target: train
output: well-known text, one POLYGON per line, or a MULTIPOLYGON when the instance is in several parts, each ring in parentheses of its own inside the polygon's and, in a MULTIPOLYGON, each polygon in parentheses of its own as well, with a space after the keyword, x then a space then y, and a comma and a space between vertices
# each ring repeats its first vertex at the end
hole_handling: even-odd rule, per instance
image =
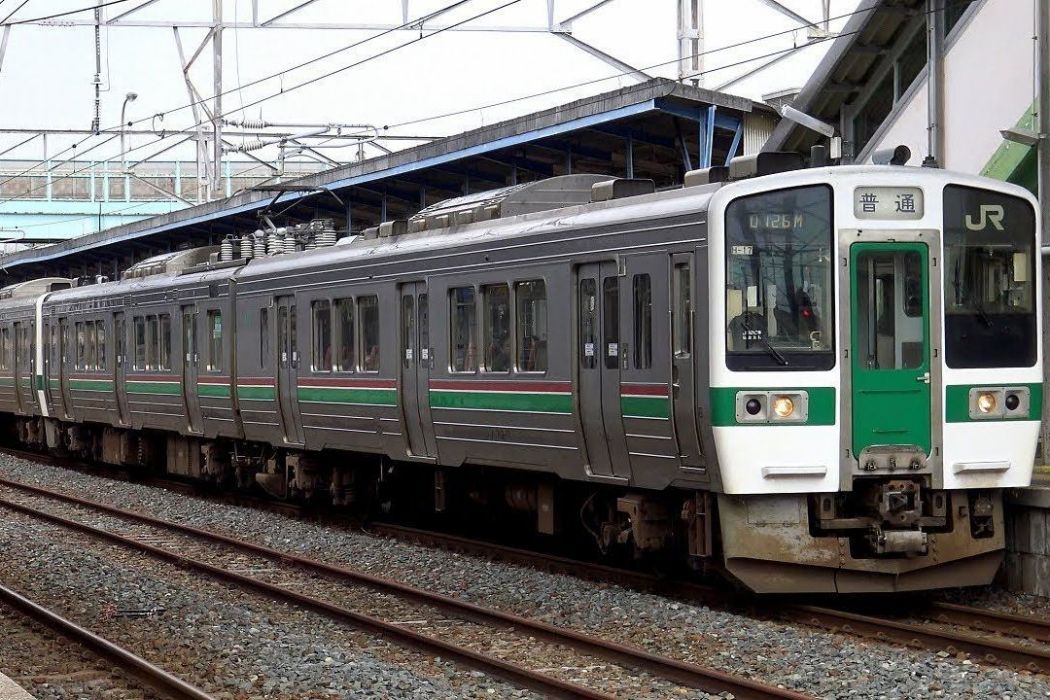
POLYGON ((686 174, 684 186, 658 191, 651 181, 584 174, 566 175, 450 199, 399 220, 350 234, 323 220, 292 226, 265 225, 212 246, 173 251, 136 263, 117 280, 41 278, 0 289, 0 410, 14 439, 27 446, 185 478, 264 490, 275 497, 336 506, 403 507, 438 517, 482 513, 487 527, 522 525, 542 541, 578 538, 609 556, 668 558, 720 574, 757 593, 848 593, 913 591, 990 583, 1004 556, 1004 490, 1030 485, 1042 413, 1041 278, 1038 207, 1029 192, 1004 182, 939 169, 886 165, 806 165, 796 154, 762 153, 686 174))

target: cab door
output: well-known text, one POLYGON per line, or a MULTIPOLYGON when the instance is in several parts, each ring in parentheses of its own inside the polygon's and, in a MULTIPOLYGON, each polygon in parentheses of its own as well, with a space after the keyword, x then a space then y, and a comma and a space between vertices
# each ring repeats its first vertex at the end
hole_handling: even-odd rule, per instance
POLYGON ((298 328, 295 298, 291 296, 282 296, 275 299, 277 331, 277 364, 276 391, 284 443, 300 445, 304 442, 298 407, 297 375, 300 359, 298 349, 298 328))
POLYGON ((73 405, 70 390, 70 372, 73 361, 73 346, 72 325, 67 318, 61 318, 59 322, 59 332, 58 373, 64 417, 71 420, 73 416, 73 405))
POLYGON ((581 264, 577 270, 576 282, 577 324, 576 360, 578 368, 579 410, 589 472, 598 476, 627 478, 631 474, 620 407, 621 342, 620 313, 621 282, 615 261, 581 264))
POLYGON ((436 457, 436 445, 431 425, 429 399, 429 383, 432 354, 429 338, 429 301, 425 282, 415 282, 400 285, 400 389, 399 393, 404 434, 407 440, 406 450, 411 457, 436 457))
POLYGON ((854 455, 863 460, 863 450, 876 446, 917 447, 927 456, 931 452, 931 430, 929 249, 924 242, 871 242, 853 244, 850 249, 851 281, 851 314, 852 436, 854 455))
POLYGON ((697 400, 697 383, 694 363, 700 361, 695 351, 695 301, 697 297, 694 278, 695 256, 689 253, 672 255, 670 288, 671 300, 671 327, 672 397, 671 404, 674 421, 674 429, 681 466, 689 468, 699 468, 704 467, 698 422, 699 408, 697 400))

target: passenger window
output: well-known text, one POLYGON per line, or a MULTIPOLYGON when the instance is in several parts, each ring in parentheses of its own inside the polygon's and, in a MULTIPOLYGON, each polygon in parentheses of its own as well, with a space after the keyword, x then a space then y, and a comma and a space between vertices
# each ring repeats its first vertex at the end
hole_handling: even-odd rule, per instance
POLYGON ((634 310, 634 369, 649 369, 652 365, 652 307, 651 280, 648 274, 634 275, 633 282, 634 310))
POLYGON ((209 371, 217 371, 223 371, 222 340, 223 329, 222 322, 222 313, 218 310, 210 310, 207 312, 208 344, 208 358, 207 367, 209 371))
POLYGON ((473 287, 450 288, 450 367, 452 372, 475 372, 477 367, 476 358, 476 315, 475 292, 473 287))
POLYGON ((134 338, 135 354, 133 368, 136 370, 144 370, 146 367, 146 340, 145 319, 137 316, 134 320, 134 338))
POLYGON ((417 359, 426 367, 430 357, 429 334, 429 319, 428 294, 420 294, 418 298, 417 308, 418 316, 419 340, 419 349, 420 357, 417 359))
POLYGON ((259 364, 264 369, 269 368, 269 360, 271 355, 270 344, 270 332, 268 315, 268 308, 264 307, 260 309, 259 318, 259 364))
POLYGON ((579 292, 579 314, 581 350, 580 359, 582 368, 591 369, 595 367, 598 352, 597 309, 597 296, 595 279, 580 279, 579 292))
POLYGON ((378 300, 375 295, 358 297, 358 311, 360 319, 361 329, 362 348, 361 369, 365 371, 378 371, 380 367, 380 329, 378 300))
POLYGON ((87 355, 86 348, 86 334, 83 321, 75 324, 77 339, 77 347, 75 368, 79 370, 84 369, 87 355))
POLYGON ((171 355, 171 322, 169 314, 164 314, 159 316, 159 334, 158 357, 158 365, 161 370, 171 370, 172 368, 170 359, 171 355))
POLYGON ((676 357, 687 357, 691 355, 692 337, 692 308, 690 263, 681 263, 674 266, 673 283, 673 295, 674 303, 672 308, 673 320, 672 318, 673 350, 676 357))
POLYGON ((545 283, 542 279, 517 283, 514 288, 517 307, 518 351, 517 369, 523 372, 545 372, 547 368, 547 305, 545 283))
POLYGON ((483 341, 485 346, 484 369, 490 372, 506 372, 510 370, 511 357, 510 338, 509 287, 505 284, 482 286, 482 295, 485 310, 483 318, 483 341))
POLYGON ((0 330, 0 369, 7 370, 9 369, 9 328, 4 328, 0 330))
POLYGON ((95 322, 96 330, 96 367, 101 370, 106 370, 106 336, 105 321, 100 320, 95 322))
POLYGON ((352 372, 355 368, 355 356, 354 303, 352 298, 335 299, 336 343, 336 370, 346 372, 352 372))
POLYGON ((620 350, 619 335, 619 279, 615 277, 610 277, 603 280, 603 346, 604 366, 609 369, 617 369, 619 365, 620 350))
POLYGON ((157 369, 157 349, 159 334, 158 321, 157 317, 152 315, 147 317, 147 330, 146 365, 148 369, 157 369))
POLYGON ((403 366, 408 369, 412 364, 413 356, 415 325, 414 302, 412 294, 405 294, 402 298, 402 311, 401 315, 402 323, 402 350, 403 366))
POLYGON ((331 303, 327 300, 316 300, 311 303, 312 319, 312 367, 314 371, 331 371, 332 367, 331 339, 331 303))

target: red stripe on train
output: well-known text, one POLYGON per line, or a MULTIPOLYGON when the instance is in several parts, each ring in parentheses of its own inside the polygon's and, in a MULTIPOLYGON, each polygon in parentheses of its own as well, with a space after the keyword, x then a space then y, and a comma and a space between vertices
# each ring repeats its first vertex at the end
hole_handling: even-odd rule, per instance
POLYGON ((432 380, 428 383, 431 389, 440 390, 510 392, 559 393, 569 393, 572 389, 572 382, 562 381, 545 381, 511 380, 494 381, 474 380, 432 380))

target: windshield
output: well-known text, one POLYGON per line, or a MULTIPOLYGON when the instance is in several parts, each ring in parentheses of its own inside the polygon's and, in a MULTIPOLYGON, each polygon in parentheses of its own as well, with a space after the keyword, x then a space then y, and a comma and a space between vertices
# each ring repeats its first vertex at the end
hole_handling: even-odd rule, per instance
POLYGON ((736 370, 780 369, 785 370, 830 369, 834 364, 833 344, 831 188, 821 185, 769 192, 737 199, 726 208, 726 335, 727 367, 736 370))
POLYGON ((1036 361, 1035 268, 1034 251, 1035 235, 1034 212, 1029 203, 1020 198, 976 188, 949 186, 944 191, 944 239, 945 255, 944 276, 946 361, 949 367, 959 368, 1032 366, 1036 361))

